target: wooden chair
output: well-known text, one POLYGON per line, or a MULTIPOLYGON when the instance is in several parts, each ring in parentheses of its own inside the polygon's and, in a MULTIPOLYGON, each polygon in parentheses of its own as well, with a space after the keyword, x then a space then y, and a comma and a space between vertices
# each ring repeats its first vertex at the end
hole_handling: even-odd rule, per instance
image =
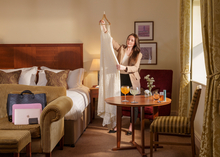
POLYGON ((187 145, 192 146, 192 156, 194 157, 196 153, 195 146, 194 127, 194 121, 199 101, 201 92, 201 86, 197 86, 197 88, 194 93, 190 106, 190 108, 189 113, 187 117, 179 116, 159 116, 154 120, 150 126, 150 157, 153 157, 153 145, 155 149, 155 152, 159 144, 178 145, 187 145), (159 135, 168 135, 179 136, 181 135, 186 136, 190 136, 191 138, 191 143, 181 143, 163 142, 159 142, 159 135), (154 139, 153 141, 153 137, 154 135, 154 139))

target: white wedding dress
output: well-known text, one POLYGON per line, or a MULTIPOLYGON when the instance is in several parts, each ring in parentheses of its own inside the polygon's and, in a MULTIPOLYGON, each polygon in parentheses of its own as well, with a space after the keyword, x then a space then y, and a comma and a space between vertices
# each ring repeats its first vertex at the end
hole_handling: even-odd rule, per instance
POLYGON ((103 117, 103 121, 102 125, 105 126, 106 124, 109 130, 116 126, 116 106, 108 104, 104 100, 109 97, 119 96, 121 95, 120 90, 120 71, 116 69, 116 64, 118 64, 118 61, 115 55, 112 43, 112 38, 110 32, 110 26, 108 25, 106 26, 108 31, 106 32, 108 33, 104 33, 103 28, 100 24, 101 28, 101 43, 100 64, 100 68, 99 87, 99 91, 98 108, 97 112, 98 116, 103 117))

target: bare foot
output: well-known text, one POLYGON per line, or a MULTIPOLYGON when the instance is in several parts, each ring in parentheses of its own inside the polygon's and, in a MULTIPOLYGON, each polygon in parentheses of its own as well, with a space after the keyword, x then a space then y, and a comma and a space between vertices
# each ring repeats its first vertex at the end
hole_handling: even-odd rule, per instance
POLYGON ((132 132, 132 123, 130 123, 128 131, 132 132))

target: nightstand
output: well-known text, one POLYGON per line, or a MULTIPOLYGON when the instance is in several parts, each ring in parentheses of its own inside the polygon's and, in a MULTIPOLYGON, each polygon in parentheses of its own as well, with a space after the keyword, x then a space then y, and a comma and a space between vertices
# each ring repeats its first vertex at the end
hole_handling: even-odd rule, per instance
POLYGON ((99 88, 95 88, 93 87, 91 88, 90 89, 90 96, 91 100, 90 113, 90 123, 92 123, 92 119, 96 118, 95 117, 95 98, 98 98, 99 92, 99 88))

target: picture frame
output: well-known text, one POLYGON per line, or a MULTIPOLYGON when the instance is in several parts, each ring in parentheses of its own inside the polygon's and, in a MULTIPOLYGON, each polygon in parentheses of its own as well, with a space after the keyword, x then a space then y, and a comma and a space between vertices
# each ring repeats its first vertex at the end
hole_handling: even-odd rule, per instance
POLYGON ((154 40, 154 22, 152 21, 135 21, 134 24, 134 33, 138 35, 140 41, 154 40))
POLYGON ((142 54, 142 58, 140 64, 145 65, 156 65, 157 63, 157 42, 141 42, 140 45, 141 52, 142 54))

